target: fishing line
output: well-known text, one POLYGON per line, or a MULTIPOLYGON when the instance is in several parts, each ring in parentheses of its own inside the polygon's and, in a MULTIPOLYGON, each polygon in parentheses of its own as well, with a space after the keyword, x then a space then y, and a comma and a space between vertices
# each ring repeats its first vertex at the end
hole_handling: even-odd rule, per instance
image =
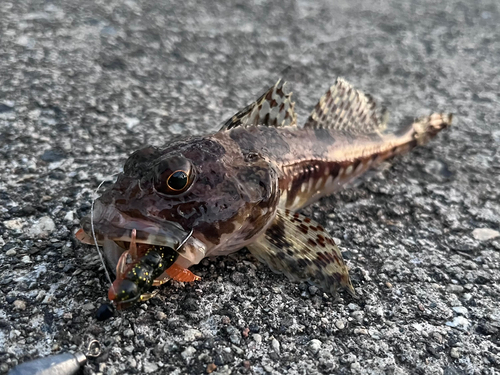
POLYGON ((94 192, 92 197, 91 210, 91 231, 95 246, 101 262, 104 268, 105 273, 110 285, 112 286, 112 281, 110 275, 108 271, 102 254, 99 248, 96 237, 95 233, 94 224, 94 206, 98 191, 104 183, 110 179, 110 178, 115 176, 119 174, 120 173, 116 173, 109 176, 102 181, 98 186, 94 192))
POLYGON ((193 227, 190 232, 178 246, 178 247, 174 250, 178 252, 181 248, 185 245, 192 235, 194 231, 193 227))

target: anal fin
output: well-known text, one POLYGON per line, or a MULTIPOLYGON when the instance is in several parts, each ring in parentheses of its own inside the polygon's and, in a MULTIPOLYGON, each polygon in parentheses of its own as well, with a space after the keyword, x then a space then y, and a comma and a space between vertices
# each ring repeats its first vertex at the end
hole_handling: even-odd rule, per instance
POLYGON ((321 225, 313 220, 302 215, 288 210, 279 209, 275 220, 260 239, 247 247, 256 258, 269 265, 273 271, 283 273, 290 279, 294 281, 309 281, 327 292, 334 294, 339 290, 344 290, 355 297, 355 292, 351 282, 347 268, 338 247, 321 225))

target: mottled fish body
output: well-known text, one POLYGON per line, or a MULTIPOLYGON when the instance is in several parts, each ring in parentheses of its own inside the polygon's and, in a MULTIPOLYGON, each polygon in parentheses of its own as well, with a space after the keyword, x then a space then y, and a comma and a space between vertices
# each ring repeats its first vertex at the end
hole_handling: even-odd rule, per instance
MULTIPOLYGON (((247 246, 252 254, 278 272, 285 273, 291 280, 306 280, 333 294, 340 289, 355 295, 341 252, 321 225, 295 211, 339 189, 388 158, 404 153, 426 142, 451 124, 451 115, 436 114, 417 120, 395 133, 385 133, 387 113, 376 106, 372 98, 354 89, 344 79, 339 79, 321 99, 302 128, 298 127, 291 95, 284 92, 283 83, 279 82, 258 99, 224 123, 220 131, 211 135, 187 138, 170 144, 164 149, 147 147, 134 153, 127 161, 115 184, 98 199, 94 223, 98 244, 103 244, 111 264, 117 264, 117 279, 131 283, 123 269, 130 273, 132 263, 141 265, 141 248, 155 249, 165 247, 179 254, 172 269, 167 270, 150 285, 159 285, 170 277, 184 281, 196 279, 186 269, 206 256, 225 255, 247 246), (183 278, 176 276, 184 269, 183 278)), ((76 236, 85 242, 90 242, 90 218, 82 221, 83 230, 76 236)), ((137 288, 139 293, 149 296, 148 288, 137 288)), ((110 295, 118 295, 119 291, 113 291, 110 295)))
MULTIPOLYGON (((275 162, 279 170, 280 207, 292 210, 297 210, 312 203, 322 197, 338 191, 368 170, 375 167, 385 160, 398 155, 406 153, 419 144, 426 142, 428 137, 433 137, 428 128, 423 134, 420 127, 423 122, 440 126, 447 126, 452 120, 436 114, 409 125, 398 134, 385 134, 377 133, 353 135, 347 131, 326 129, 306 129, 274 128, 262 126, 254 126, 250 128, 237 128, 226 133, 217 133, 213 138, 229 137, 243 150, 258 150, 262 156, 275 162)), ((441 130, 433 127, 433 131, 441 130)))

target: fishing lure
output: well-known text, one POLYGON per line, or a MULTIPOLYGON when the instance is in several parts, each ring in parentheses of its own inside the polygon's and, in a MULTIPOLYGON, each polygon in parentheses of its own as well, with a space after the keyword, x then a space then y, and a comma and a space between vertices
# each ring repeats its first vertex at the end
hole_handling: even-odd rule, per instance
POLYGON ((425 143, 451 124, 452 115, 434 114, 417 120, 394 133, 386 133, 387 111, 377 106, 372 98, 355 89, 340 77, 320 100, 303 126, 298 127, 291 94, 285 94, 283 82, 279 81, 258 99, 226 121, 218 132, 203 136, 194 136, 171 142, 163 148, 148 146, 132 154, 114 184, 95 201, 94 221, 89 217, 84 218, 77 236, 82 242, 102 245, 109 265, 117 268, 117 280, 110 289, 109 296, 120 308, 152 297, 151 288, 171 278, 186 281, 200 279, 186 269, 207 256, 227 255, 246 246, 255 257, 292 280, 301 281, 306 280, 331 293, 343 290, 355 295, 342 254, 333 240, 321 225, 296 211, 322 197, 335 192, 381 162, 425 143), (91 236, 94 227, 96 236, 91 236))
POLYGON ((180 255, 175 249, 169 247, 149 245, 143 246, 140 252, 136 242, 136 229, 132 231, 132 236, 129 250, 125 251, 121 256, 116 267, 116 279, 112 284, 108 292, 108 298, 115 303, 118 309, 122 309, 132 305, 139 301, 147 300, 152 297, 156 293, 146 293, 153 286, 158 286, 170 278, 174 278, 179 281, 194 281, 200 278, 196 276, 191 277, 190 272, 173 264, 180 255), (133 261, 126 263, 129 255, 133 261), (164 272, 167 277, 159 278, 164 272))

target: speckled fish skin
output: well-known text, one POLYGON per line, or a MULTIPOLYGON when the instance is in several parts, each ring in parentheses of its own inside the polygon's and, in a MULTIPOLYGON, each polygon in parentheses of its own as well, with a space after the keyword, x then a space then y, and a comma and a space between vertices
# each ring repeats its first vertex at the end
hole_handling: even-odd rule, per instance
MULTIPOLYGON (((238 250, 259 231, 260 222, 272 219, 279 198, 278 187, 278 171, 270 162, 261 158, 253 158, 240 150, 228 133, 227 137, 210 136, 204 137, 191 137, 163 149, 148 147, 135 153, 127 160, 123 173, 119 175, 115 184, 98 199, 100 205, 112 208, 125 216, 160 227, 165 223, 175 223, 180 227, 185 229, 184 236, 193 228, 193 237, 200 239, 206 246, 206 256, 238 250), (185 193, 170 197, 157 191, 154 185, 157 167, 163 162, 180 157, 189 160, 195 169, 196 178, 192 185, 185 193)), ((109 226, 97 218, 94 224, 98 234, 109 235, 109 226)), ((143 235, 143 242, 148 242, 148 235, 152 232, 137 230, 138 238, 143 235)), ((122 233, 114 235, 125 241, 129 228, 122 233)), ((90 230, 90 220, 86 219, 83 225, 86 232, 90 230)))
MULTIPOLYGON (((332 294, 341 288, 355 295, 341 252, 330 237, 319 224, 295 211, 339 189, 382 161, 425 143, 451 123, 451 115, 434 114, 416 121, 393 134, 384 133, 387 117, 385 110, 376 106, 372 98, 354 89, 344 79, 339 79, 321 99, 302 128, 298 127, 291 94, 284 94, 284 84, 279 82, 253 103, 228 120, 217 133, 200 137, 190 137, 170 144, 164 149, 147 147, 134 153, 127 161, 115 184, 98 199, 101 215, 96 215, 95 226, 99 238, 126 241, 130 229, 137 229, 138 242, 175 247, 192 229, 192 237, 179 251, 179 262, 184 268, 196 263, 206 256, 225 255, 247 246, 256 257, 269 265, 274 271, 283 273, 293 280, 307 280, 332 294), (186 166, 190 187, 178 194, 170 190, 165 195, 165 182, 179 166, 186 166)), ((90 220, 86 219, 81 226, 88 234, 90 220)))

